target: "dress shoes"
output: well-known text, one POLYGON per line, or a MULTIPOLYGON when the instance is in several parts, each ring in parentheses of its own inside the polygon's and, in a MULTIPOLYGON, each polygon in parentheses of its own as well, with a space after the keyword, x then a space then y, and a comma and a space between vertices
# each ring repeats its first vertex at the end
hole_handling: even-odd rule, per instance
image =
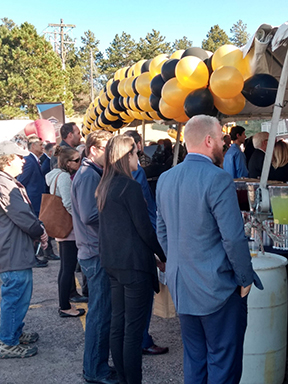
POLYGON ((60 257, 56 255, 52 252, 53 253, 47 254, 44 253, 44 258, 48 260, 60 260, 60 257))
POLYGON ((35 256, 36 262, 37 264, 33 267, 37 268, 41 268, 49 266, 48 265, 48 260, 42 260, 35 256))
POLYGON ((59 309, 59 316, 64 318, 71 317, 79 317, 84 315, 85 314, 85 310, 80 308, 81 309, 77 309, 78 313, 78 314, 75 315, 71 314, 61 311, 61 309, 59 309))
POLYGON ((79 295, 74 296, 69 299, 70 302, 75 303, 88 303, 88 297, 86 296, 82 296, 78 294, 79 295))
POLYGON ((169 349, 168 347, 160 347, 155 344, 148 348, 142 349, 142 353, 145 355, 157 355, 164 354, 168 353, 169 349))
POLYGON ((117 379, 115 374, 111 373, 110 374, 110 375, 105 378, 104 378, 100 380, 95 380, 88 378, 85 377, 85 374, 83 374, 83 376, 86 382, 90 383, 105 384, 119 384, 119 383, 118 379, 117 379))

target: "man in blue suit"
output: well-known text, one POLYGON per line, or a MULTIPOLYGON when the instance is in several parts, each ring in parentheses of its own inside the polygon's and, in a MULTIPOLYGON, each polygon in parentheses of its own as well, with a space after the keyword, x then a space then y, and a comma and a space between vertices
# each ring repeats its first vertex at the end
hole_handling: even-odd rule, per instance
POLYGON ((209 116, 200 115, 192 117, 186 125, 184 135, 188 154, 183 162, 160 176, 157 187, 156 200, 158 210, 157 223, 157 231, 158 239, 167 257, 166 269, 168 286, 181 322, 181 329, 184 348, 184 372, 185 384, 238 384, 241 378, 244 335, 247 323, 247 297, 254 279, 257 286, 262 289, 261 281, 253 271, 247 239, 244 233, 243 222, 232 177, 218 166, 223 160, 223 147, 221 127, 217 119, 209 116))
MULTIPOLYGON (((43 153, 43 144, 41 139, 35 135, 28 137, 28 149, 30 153, 29 156, 26 156, 22 174, 18 176, 18 180, 21 184, 25 186, 27 193, 32 205, 35 215, 39 218, 40 207, 41 203, 42 195, 46 190, 46 185, 44 176, 42 172, 40 163, 39 159, 43 153)), ((36 257, 37 261, 37 267, 42 267, 47 266, 47 260, 41 260, 36 257)))

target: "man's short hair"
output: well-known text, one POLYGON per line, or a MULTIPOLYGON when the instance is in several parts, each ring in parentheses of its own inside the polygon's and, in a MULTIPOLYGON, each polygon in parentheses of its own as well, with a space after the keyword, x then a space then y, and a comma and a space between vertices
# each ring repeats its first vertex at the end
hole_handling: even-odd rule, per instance
POLYGON ((44 148, 46 152, 47 151, 48 152, 49 151, 53 148, 55 144, 51 143, 47 143, 44 148))
POLYGON ((74 122, 71 122, 63 124, 61 128, 60 127, 60 132, 61 138, 65 140, 67 137, 69 133, 73 133, 73 127, 77 124, 74 122))
POLYGON ((233 141, 237 140, 237 134, 239 134, 241 136, 245 130, 245 128, 241 126, 235 125, 237 126, 232 127, 231 131, 230 132, 230 136, 233 141))
POLYGON ((28 141, 27 146, 28 146, 28 150, 30 150, 32 145, 35 143, 39 142, 40 140, 42 143, 42 139, 35 135, 32 135, 28 137, 28 141))
POLYGON ((196 115, 189 120, 186 124, 184 132, 184 137, 187 147, 193 146, 194 147, 200 145, 204 141, 206 136, 209 135, 212 137, 214 137, 216 133, 216 129, 219 125, 219 120, 215 117, 204 115, 196 115))
POLYGON ((137 144, 137 143, 142 141, 142 139, 139 133, 135 130, 129 130, 124 133, 125 137, 126 136, 132 137, 134 140, 136 144, 137 144))
POLYGON ((267 132, 259 132, 255 134, 254 134, 252 138, 253 145, 255 149, 257 149, 261 148, 264 141, 268 139, 269 135, 269 133, 267 132))
POLYGON ((107 141, 114 135, 110 132, 106 131, 92 131, 87 137, 85 147, 85 152, 86 156, 89 156, 91 147, 93 146, 97 147, 101 146, 101 142, 103 141, 107 141))

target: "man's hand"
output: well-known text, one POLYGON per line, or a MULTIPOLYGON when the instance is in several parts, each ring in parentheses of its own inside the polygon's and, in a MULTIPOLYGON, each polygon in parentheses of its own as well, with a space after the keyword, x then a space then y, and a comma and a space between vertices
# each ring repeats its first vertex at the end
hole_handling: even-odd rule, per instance
POLYGON ((161 272, 165 272, 166 267, 166 263, 163 262, 158 259, 156 259, 156 262, 157 266, 161 272))
POLYGON ((250 291, 252 284, 250 284, 250 285, 244 288, 245 287, 241 286, 241 294, 240 292, 241 298, 243 298, 248 295, 248 294, 250 291))

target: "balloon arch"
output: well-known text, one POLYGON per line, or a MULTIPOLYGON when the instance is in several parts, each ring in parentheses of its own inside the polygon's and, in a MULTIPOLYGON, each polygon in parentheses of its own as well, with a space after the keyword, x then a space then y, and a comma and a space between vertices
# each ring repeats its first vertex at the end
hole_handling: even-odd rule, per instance
POLYGON ((241 112, 245 106, 247 100, 256 106, 265 107, 272 105, 275 101, 278 85, 278 81, 271 75, 262 73, 253 74, 250 63, 251 59, 249 54, 243 58, 242 50, 232 45, 222 45, 214 54, 197 47, 176 51, 169 57, 165 54, 161 54, 150 60, 141 60, 130 67, 125 67, 116 71, 113 78, 108 81, 96 99, 92 102, 87 110, 83 120, 83 133, 86 135, 95 130, 107 130, 113 132, 130 124, 135 120, 150 121, 161 120, 168 121, 173 120, 179 123, 186 123, 193 115, 204 114, 215 116, 219 113, 226 115, 235 115, 241 112))

